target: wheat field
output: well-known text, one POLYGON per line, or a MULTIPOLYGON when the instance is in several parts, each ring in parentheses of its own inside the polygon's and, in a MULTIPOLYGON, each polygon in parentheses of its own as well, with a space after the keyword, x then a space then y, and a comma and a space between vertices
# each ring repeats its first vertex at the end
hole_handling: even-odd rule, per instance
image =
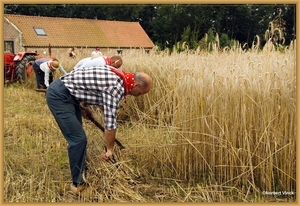
MULTIPOLYGON (((244 51, 238 47, 230 50, 209 52, 197 51, 176 52, 131 50, 124 52, 122 69, 130 72, 141 71, 148 73, 153 78, 153 87, 149 93, 140 97, 127 97, 127 103, 122 102, 119 112, 117 139, 126 147, 122 150, 116 146, 116 158, 120 164, 116 165, 102 161, 100 156, 105 144, 102 132, 92 122, 84 119, 83 126, 88 136, 87 179, 93 189, 94 195, 91 199, 76 197, 70 193, 69 186, 71 181, 67 153, 67 144, 47 106, 44 93, 35 92, 35 78, 29 79, 26 84, 21 85, 17 83, 4 86, 4 202, 137 202, 141 203, 204 202, 294 202, 296 197, 296 42, 282 52, 276 51, 270 44, 259 50, 244 51)), ((65 70, 70 71, 77 61, 69 58, 65 54, 53 54, 58 57, 65 70)), ((103 122, 102 110, 93 105, 94 112, 98 121, 103 122)), ((76 59, 87 57, 87 53, 81 52, 76 59)), ((104 55, 114 55, 112 51, 104 55)), ((55 73, 56 79, 61 74, 55 73)))

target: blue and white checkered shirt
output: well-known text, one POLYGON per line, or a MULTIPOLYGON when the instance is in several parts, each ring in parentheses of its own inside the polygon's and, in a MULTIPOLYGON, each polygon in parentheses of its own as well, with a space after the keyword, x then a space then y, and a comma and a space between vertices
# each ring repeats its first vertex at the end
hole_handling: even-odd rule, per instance
POLYGON ((104 109, 104 116, 105 128, 109 130, 117 128, 117 115, 118 109, 120 102, 124 97, 124 90, 123 81, 120 77, 110 70, 108 66, 101 67, 84 67, 76 69, 65 75, 60 78, 64 84, 69 90, 72 95, 80 102, 92 105, 102 105, 104 109))

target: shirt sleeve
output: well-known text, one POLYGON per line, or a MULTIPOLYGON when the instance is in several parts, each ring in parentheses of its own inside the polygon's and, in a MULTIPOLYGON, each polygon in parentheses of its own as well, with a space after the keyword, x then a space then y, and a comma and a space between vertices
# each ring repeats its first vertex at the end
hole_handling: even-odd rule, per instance
POLYGON ((103 92, 103 102, 104 114, 104 118, 105 128, 109 130, 116 129, 118 125, 117 124, 117 114, 120 100, 118 100, 114 95, 116 91, 117 93, 117 88, 111 88, 110 91, 107 91, 103 92))
POLYGON ((61 64, 60 66, 60 70, 63 74, 63 75, 67 74, 67 73, 62 66, 61 64))

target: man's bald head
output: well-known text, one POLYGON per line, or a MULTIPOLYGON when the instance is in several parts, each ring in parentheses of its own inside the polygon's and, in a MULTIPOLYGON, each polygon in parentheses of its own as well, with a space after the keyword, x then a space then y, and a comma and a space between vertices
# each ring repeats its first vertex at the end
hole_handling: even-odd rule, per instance
POLYGON ((121 67, 123 63, 122 58, 121 56, 112 56, 111 59, 111 65, 109 66, 112 66, 116 68, 120 68, 121 67))
POLYGON ((142 95, 149 92, 151 88, 152 84, 152 80, 150 76, 147 74, 143 72, 136 72, 134 75, 134 84, 133 88, 130 93, 131 95, 136 96, 142 95))

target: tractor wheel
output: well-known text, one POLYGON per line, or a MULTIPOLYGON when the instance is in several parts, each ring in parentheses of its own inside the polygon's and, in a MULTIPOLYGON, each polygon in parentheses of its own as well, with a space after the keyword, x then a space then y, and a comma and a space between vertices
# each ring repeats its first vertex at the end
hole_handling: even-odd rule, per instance
POLYGON ((36 60, 35 56, 33 55, 28 55, 24 57, 17 66, 16 69, 16 73, 17 81, 21 83, 22 83, 26 82, 28 78, 31 74, 33 70, 31 65, 29 63, 36 60))

